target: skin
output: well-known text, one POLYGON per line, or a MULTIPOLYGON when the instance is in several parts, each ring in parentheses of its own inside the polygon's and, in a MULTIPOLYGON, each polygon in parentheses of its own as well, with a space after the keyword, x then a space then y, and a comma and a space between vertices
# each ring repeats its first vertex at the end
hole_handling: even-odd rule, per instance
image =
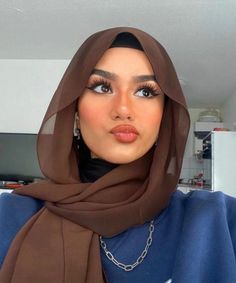
POLYGON ((148 59, 143 51, 130 48, 120 48, 116 47, 107 50, 98 62, 88 81, 87 87, 78 102, 78 113, 79 119, 77 123, 86 144, 91 151, 92 157, 97 157, 116 164, 122 164, 131 162, 141 157, 153 146, 157 139, 163 113, 164 105, 164 95, 155 80, 153 70, 148 59), (132 142, 123 142, 117 139, 115 135, 111 133, 112 128, 121 125, 130 125, 136 128, 138 132, 136 139, 132 142), (101 84, 94 87, 93 83, 101 79, 110 84, 110 88, 101 84), (153 87, 158 95, 152 96, 150 91, 142 86, 147 85, 153 87))

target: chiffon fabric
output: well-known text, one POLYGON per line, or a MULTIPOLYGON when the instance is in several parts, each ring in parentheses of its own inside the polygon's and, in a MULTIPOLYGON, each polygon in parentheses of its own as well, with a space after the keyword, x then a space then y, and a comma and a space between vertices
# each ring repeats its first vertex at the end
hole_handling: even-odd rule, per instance
POLYGON ((82 45, 72 59, 51 101, 42 123, 38 136, 37 150, 40 167, 47 179, 18 189, 13 193, 34 197, 45 201, 44 207, 28 221, 16 236, 11 245, 0 272, 0 283, 24 283, 28 282, 43 283, 100 283, 105 282, 102 269, 100 254, 99 235, 110 237, 120 233, 133 226, 140 225, 156 216, 168 205, 171 195, 175 191, 181 168, 184 151, 188 133, 190 120, 182 90, 173 65, 164 48, 150 35, 140 30, 129 27, 117 27, 98 32, 89 37, 82 45), (105 51, 109 48, 117 36, 122 33, 130 33, 139 41, 152 66, 157 82, 166 96, 166 101, 157 144, 144 156, 139 159, 128 164, 119 165, 93 183, 82 183, 79 176, 78 167, 79 157, 74 143, 73 133, 78 100, 85 88, 92 70, 105 51))

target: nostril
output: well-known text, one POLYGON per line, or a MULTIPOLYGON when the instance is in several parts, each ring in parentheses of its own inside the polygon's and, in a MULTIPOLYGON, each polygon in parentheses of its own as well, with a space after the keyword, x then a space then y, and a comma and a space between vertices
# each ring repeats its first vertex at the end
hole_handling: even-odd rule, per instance
POLYGON ((128 98, 126 93, 122 95, 118 95, 114 98, 112 107, 111 114, 112 119, 118 120, 117 119, 130 121, 134 119, 133 107, 132 103, 129 98, 128 98))
POLYGON ((125 121, 123 120, 133 121, 134 119, 132 115, 128 114, 129 115, 119 114, 115 114, 117 115, 113 115, 112 118, 114 120, 120 120, 125 121))
POLYGON ((113 120, 119 120, 117 119, 124 120, 130 120, 128 121, 134 120, 134 116, 131 112, 130 114, 130 111, 122 111, 121 108, 119 112, 119 110, 116 110, 112 111, 111 116, 113 120))

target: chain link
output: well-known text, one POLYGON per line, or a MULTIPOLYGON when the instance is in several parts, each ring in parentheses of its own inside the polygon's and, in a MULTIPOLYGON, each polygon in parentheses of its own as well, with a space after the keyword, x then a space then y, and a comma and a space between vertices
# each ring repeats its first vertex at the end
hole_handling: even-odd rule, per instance
POLYGON ((120 262, 119 262, 107 248, 106 244, 103 239, 101 235, 99 238, 100 238, 100 244, 105 253, 105 254, 110 261, 111 261, 117 266, 122 269, 126 271, 131 271, 140 264, 142 263, 148 252, 148 250, 152 243, 152 235, 154 231, 154 220, 152 220, 149 225, 149 235, 147 239, 145 248, 144 249, 141 254, 133 264, 127 264, 127 265, 120 262))

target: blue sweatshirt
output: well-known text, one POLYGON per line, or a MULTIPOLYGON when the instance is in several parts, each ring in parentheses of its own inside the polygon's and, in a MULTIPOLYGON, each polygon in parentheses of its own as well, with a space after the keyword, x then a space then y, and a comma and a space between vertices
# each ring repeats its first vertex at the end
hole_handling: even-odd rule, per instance
MULTIPOLYGON (((219 192, 212 193, 203 191, 196 191, 185 194, 177 190, 172 197, 169 206, 158 216, 154 218, 154 224, 153 241, 143 262, 131 271, 127 272, 114 265, 106 256, 101 248, 102 264, 106 278, 109 283, 181 283, 236 283, 236 199, 219 192)), ((2 264, 8 249, 15 235, 28 219, 42 207, 43 202, 28 197, 10 194, 1 194, 0 201, 0 264, 2 264)), ((137 259, 144 249, 149 232, 149 223, 132 228, 112 238, 104 238, 108 249, 114 256, 119 261, 126 264, 132 264, 137 259)))

